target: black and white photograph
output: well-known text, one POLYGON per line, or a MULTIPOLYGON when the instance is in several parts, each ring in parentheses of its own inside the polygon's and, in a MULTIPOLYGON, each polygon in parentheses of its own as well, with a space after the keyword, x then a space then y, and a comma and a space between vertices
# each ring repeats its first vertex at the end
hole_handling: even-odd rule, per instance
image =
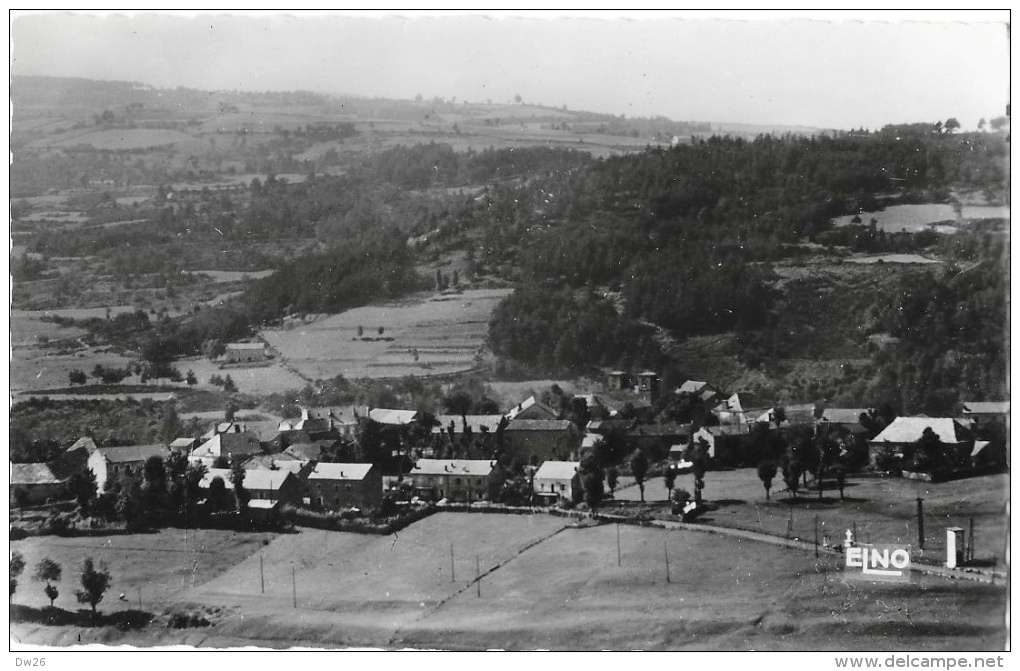
MULTIPOLYGON (((362 651, 439 651, 428 665, 513 664, 479 652, 662 652, 633 660, 683 666, 746 664, 788 669, 1005 668, 1010 665, 1010 11, 212 10, 23 10, 9 10, 9 667, 138 668, 139 663, 257 664, 256 652, 279 652, 301 664, 373 663, 362 651)), ((589 665, 599 660, 575 655, 537 661, 589 665)))

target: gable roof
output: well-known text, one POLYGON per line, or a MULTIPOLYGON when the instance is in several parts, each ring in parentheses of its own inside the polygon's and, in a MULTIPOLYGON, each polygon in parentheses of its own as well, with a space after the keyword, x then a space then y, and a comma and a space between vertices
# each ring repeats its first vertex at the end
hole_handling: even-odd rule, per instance
POLYGON ((826 422, 844 424, 860 424, 860 415, 871 415, 871 409, 865 408, 827 408, 822 412, 821 421, 826 422))
POLYGON ((173 440, 169 445, 169 450, 174 451, 190 453, 196 445, 198 439, 194 438, 183 437, 173 440))
POLYGON ((284 450, 281 454, 299 460, 317 460, 323 447, 330 447, 338 441, 332 440, 322 440, 297 443, 291 445, 284 450))
POLYGON ((590 420, 587 427, 589 431, 597 433, 615 431, 628 431, 635 426, 637 420, 631 419, 620 419, 590 420))
POLYGON ((953 444, 964 442, 969 438, 967 431, 956 419, 948 418, 911 417, 898 417, 870 442, 877 443, 913 443, 920 439, 925 428, 931 428, 939 438, 942 443, 953 444))
POLYGON ((707 382, 695 380, 687 380, 675 392, 679 394, 697 394, 709 386, 707 382))
POLYGON ((10 478, 10 486, 17 486, 61 484, 64 482, 57 478, 47 464, 43 463, 11 463, 10 478))
POLYGON ((1008 415, 1010 411, 1010 401, 996 401, 994 402, 965 402, 963 406, 963 414, 997 414, 1008 415))
MULTIPOLYGON (((245 476, 242 487, 249 490, 272 491, 277 491, 287 479, 295 476, 289 471, 261 469, 245 470, 245 476)), ((199 488, 208 488, 214 478, 219 477, 223 479, 226 489, 230 490, 234 488, 230 478, 231 469, 209 468, 199 483, 199 488)))
POLYGON ((256 470, 287 471, 300 476, 302 471, 306 468, 310 470, 312 465, 311 461, 306 460, 286 459, 287 458, 278 459, 277 457, 286 455, 257 455, 244 462, 243 467, 246 470, 256 470))
POLYGON ((486 476, 490 474, 496 461, 487 460, 427 459, 418 459, 410 474, 414 475, 479 475, 486 476))
POLYGON ((515 419, 508 424, 507 431, 567 431, 576 430, 572 422, 568 420, 559 420, 543 419, 539 420, 523 419, 515 419))
POLYGON ((755 396, 748 392, 736 392, 721 403, 716 409, 722 411, 730 410, 731 411, 744 411, 754 408, 755 396))
POLYGON ((67 448, 66 452, 72 452, 83 448, 90 456, 97 448, 97 445, 91 437, 87 436, 84 436, 79 439, 69 447, 67 448))
POLYGON ((574 462, 546 460, 539 468, 534 475, 534 479, 556 479, 571 480, 576 474, 580 463, 574 462))
POLYGON ((340 480, 359 481, 364 480, 372 469, 373 465, 369 463, 331 463, 319 462, 314 468, 308 476, 308 480, 340 480))
POLYGON ((691 423, 684 424, 675 422, 663 422, 652 424, 638 424, 631 429, 627 434, 631 436, 659 436, 663 437, 682 436, 688 436, 691 432, 691 423))
POLYGON ((742 423, 738 424, 728 424, 713 426, 709 426, 703 427, 698 433, 703 431, 715 436, 747 435, 750 434, 753 424, 747 423, 742 423))
POLYGON ((551 407, 537 400, 534 396, 530 396, 506 413, 508 419, 513 420, 525 413, 533 417, 536 415, 543 418, 550 419, 555 419, 558 415, 551 407))
POLYGON ((495 433, 501 420, 503 419, 503 415, 450 415, 444 414, 435 416, 440 425, 432 428, 432 433, 440 433, 445 431, 449 426, 452 421, 454 425, 454 433, 462 433, 465 420, 473 433, 481 433, 484 426, 490 433, 495 433))
POLYGON ((412 410, 402 410, 394 409, 374 408, 369 411, 369 418, 377 423, 389 425, 407 425, 417 420, 417 412, 412 410))
POLYGON ((167 449, 161 445, 132 445, 134 446, 116 447, 109 447, 97 448, 97 451, 108 461, 112 463, 119 463, 142 462, 153 456, 165 457, 168 453, 167 449))

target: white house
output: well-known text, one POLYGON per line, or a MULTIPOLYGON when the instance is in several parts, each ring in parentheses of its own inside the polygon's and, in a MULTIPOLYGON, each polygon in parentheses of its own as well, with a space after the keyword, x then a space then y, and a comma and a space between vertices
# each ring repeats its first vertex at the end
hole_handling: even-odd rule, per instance
POLYGON ((574 493, 580 491, 580 477, 578 473, 579 464, 575 462, 561 461, 551 461, 547 460, 539 468, 533 477, 533 489, 536 495, 546 499, 549 504, 554 503, 561 498, 568 500, 572 500, 574 493))

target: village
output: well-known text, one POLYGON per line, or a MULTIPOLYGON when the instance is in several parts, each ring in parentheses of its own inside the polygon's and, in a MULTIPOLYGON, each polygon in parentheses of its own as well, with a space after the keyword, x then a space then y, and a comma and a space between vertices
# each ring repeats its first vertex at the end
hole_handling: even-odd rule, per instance
MULTIPOLYGON (((763 504, 782 491, 789 507, 827 501, 829 514, 842 503, 862 500, 858 493, 875 483, 901 482, 912 494, 921 484, 930 491, 978 477, 1004 473, 1008 466, 1006 443, 1009 402, 967 402, 956 417, 882 416, 874 409, 821 407, 812 403, 762 408, 750 393, 722 392, 706 381, 690 380, 666 390, 655 371, 607 371, 599 390, 569 396, 555 386, 538 398, 530 396, 504 412, 488 414, 430 414, 409 409, 360 406, 301 408, 300 416, 284 419, 274 431, 260 433, 241 419, 214 422, 201 436, 180 436, 165 444, 105 446, 86 434, 48 463, 11 464, 12 534, 73 534, 76 529, 124 528, 129 532, 167 525, 245 529, 309 527, 386 534, 437 510, 518 510, 598 517, 600 512, 633 522, 657 519, 740 527, 740 523, 717 521, 718 511, 756 489, 763 504)), ((913 538, 916 559, 930 564, 944 541, 931 531, 926 556, 922 514, 918 503, 919 538, 913 538)), ((962 564, 973 559, 974 514, 956 557, 937 556, 938 563, 962 564)), ((258 365, 257 346, 228 347, 230 364, 258 365)), ((789 540, 794 534, 792 509, 786 528, 766 529, 756 502, 757 520, 743 526, 789 540)), ((1003 529, 979 510, 979 532, 987 548, 1003 529)), ((843 531, 831 527, 820 537, 815 513, 814 545, 838 547, 843 531)), ((868 513, 855 512, 853 528, 869 529, 868 513)))

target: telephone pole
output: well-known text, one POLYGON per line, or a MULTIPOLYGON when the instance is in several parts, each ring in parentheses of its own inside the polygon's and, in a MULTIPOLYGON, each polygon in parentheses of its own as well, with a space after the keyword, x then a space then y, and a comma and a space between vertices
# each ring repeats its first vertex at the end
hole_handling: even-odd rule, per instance
POLYGON ((917 517, 918 539, 918 543, 919 549, 924 550, 924 529, 923 506, 923 499, 918 495, 916 499, 917 507, 917 517))

